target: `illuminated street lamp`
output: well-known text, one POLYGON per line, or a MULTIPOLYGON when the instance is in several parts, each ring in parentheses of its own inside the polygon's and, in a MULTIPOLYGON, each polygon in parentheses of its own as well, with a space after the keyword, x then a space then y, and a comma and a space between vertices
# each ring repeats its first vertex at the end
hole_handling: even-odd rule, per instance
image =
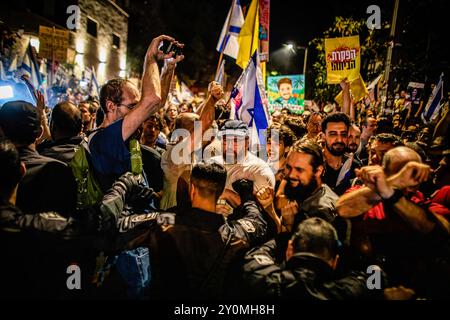
POLYGON ((290 42, 288 43, 283 45, 286 51, 290 52, 294 54, 296 53, 296 50, 294 49, 301 49, 305 51, 304 57, 303 72, 306 78, 306 70, 307 60, 308 48, 304 46, 299 46, 294 43, 295 42, 290 42))

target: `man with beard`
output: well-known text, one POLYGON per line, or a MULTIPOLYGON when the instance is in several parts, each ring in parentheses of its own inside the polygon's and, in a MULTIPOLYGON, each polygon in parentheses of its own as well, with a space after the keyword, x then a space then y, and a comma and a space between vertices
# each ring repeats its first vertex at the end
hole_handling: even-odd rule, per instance
POLYGON ((285 178, 284 195, 289 200, 288 204, 281 208, 282 218, 282 222, 289 232, 293 230, 300 222, 308 218, 317 217, 321 218, 332 224, 336 215, 335 203, 339 197, 326 185, 322 183, 322 176, 324 172, 324 167, 323 154, 319 145, 313 142, 300 140, 293 145, 287 157, 285 168, 285 178))
POLYGON ((238 207, 241 203, 239 195, 234 189, 232 185, 235 181, 242 179, 247 179, 253 181, 254 191, 255 193, 265 187, 275 188, 275 177, 268 163, 249 152, 249 143, 250 145, 249 130, 247 124, 239 120, 227 120, 218 133, 222 140, 222 154, 211 158, 211 161, 224 165, 228 173, 224 191, 219 198, 216 212, 226 215, 230 214, 234 208, 238 207))
POLYGON ((359 127, 355 124, 352 124, 349 129, 348 135, 348 139, 347 152, 350 153, 354 154, 354 157, 359 160, 358 156, 364 146, 361 146, 361 131, 359 127))
POLYGON ((359 161, 355 160, 352 154, 349 156, 345 154, 348 141, 348 132, 351 124, 348 116, 343 113, 336 113, 326 116, 322 122, 322 131, 324 135, 325 145, 324 151, 325 163, 325 173, 323 176, 323 182, 327 184, 336 194, 341 195, 351 186, 351 179, 355 178, 355 169, 361 167, 359 161))

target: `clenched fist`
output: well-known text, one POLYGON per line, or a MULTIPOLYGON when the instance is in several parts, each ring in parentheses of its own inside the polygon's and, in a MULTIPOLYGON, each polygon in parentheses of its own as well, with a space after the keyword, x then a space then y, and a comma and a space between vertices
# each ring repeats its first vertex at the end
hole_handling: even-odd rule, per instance
POLYGON ((360 169, 356 169, 356 176, 363 180, 365 185, 373 191, 377 193, 383 198, 387 199, 393 195, 394 191, 393 187, 389 184, 385 175, 384 170, 381 166, 377 165, 372 166, 366 166, 360 169))
POLYGON ((400 189, 404 189, 408 187, 413 187, 418 185, 423 182, 427 181, 430 176, 432 169, 428 165, 413 161, 410 161, 396 174, 389 179, 392 185, 400 189))
POLYGON ((213 97, 215 101, 217 101, 223 98, 224 92, 223 87, 217 82, 213 81, 209 84, 208 89, 208 93, 213 97))
POLYGON ((259 189, 256 194, 256 198, 259 203, 263 208, 267 208, 271 205, 273 204, 274 195, 274 191, 272 187, 264 187, 260 189, 259 189))
POLYGON ((298 203, 295 201, 291 201, 293 202, 290 202, 285 206, 281 209, 282 219, 283 223, 289 231, 292 231, 292 227, 294 223, 295 216, 298 212, 298 203))

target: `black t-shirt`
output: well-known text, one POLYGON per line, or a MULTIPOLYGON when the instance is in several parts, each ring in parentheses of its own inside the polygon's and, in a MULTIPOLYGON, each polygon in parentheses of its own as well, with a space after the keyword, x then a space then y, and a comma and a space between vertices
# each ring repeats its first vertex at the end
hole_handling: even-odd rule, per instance
MULTIPOLYGON (((342 166, 337 170, 336 170, 331 167, 326 163, 325 166, 325 172, 322 178, 322 182, 326 184, 339 196, 343 194, 347 189, 351 187, 351 180, 356 177, 355 173, 355 169, 361 167, 361 163, 357 160, 353 159, 350 169, 346 172, 344 178, 340 181, 338 185, 337 184, 339 176, 342 166)), ((343 162, 345 163, 349 158, 345 157, 343 162)))

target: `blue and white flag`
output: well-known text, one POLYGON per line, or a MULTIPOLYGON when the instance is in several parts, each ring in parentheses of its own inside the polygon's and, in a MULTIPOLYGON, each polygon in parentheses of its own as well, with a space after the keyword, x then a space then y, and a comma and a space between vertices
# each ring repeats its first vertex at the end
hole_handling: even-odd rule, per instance
POLYGON ((14 56, 11 62, 9 67, 8 72, 13 73, 17 70, 17 55, 14 55, 14 56))
POLYGON ((224 88, 226 87, 225 82, 225 60, 223 59, 220 66, 217 74, 215 78, 215 81, 220 84, 224 88))
POLYGON ((91 69, 91 78, 89 86, 89 95, 98 99, 99 97, 99 91, 100 91, 98 83, 96 78, 95 69, 93 66, 91 69))
POLYGON ((0 59, 0 80, 6 81, 7 79, 5 71, 3 65, 3 63, 0 59))
POLYGON ((244 22, 244 18, 240 4, 239 0, 234 0, 229 12, 221 33, 216 49, 217 51, 222 52, 226 55, 236 59, 239 51, 238 36, 240 32, 242 26, 244 22), (231 20, 230 22, 230 17, 232 14, 231 20))
POLYGON ((22 65, 20 67, 22 75, 27 76, 29 81, 33 86, 38 91, 42 82, 42 78, 39 70, 40 66, 38 63, 36 58, 32 50, 30 42, 29 44, 22 61, 22 65))
POLYGON ((435 119, 439 113, 439 111, 442 105, 441 102, 444 96, 443 88, 444 90, 443 81, 443 72, 440 77, 439 83, 435 86, 432 92, 430 99, 429 99, 422 115, 422 119, 423 119, 425 123, 428 123, 435 119))
POLYGON ((256 51, 251 58, 246 68, 241 75, 236 84, 231 94, 232 100, 232 106, 230 116, 231 119, 236 119, 241 120, 247 123, 252 134, 252 146, 254 143, 266 145, 265 132, 269 124, 270 115, 267 109, 267 105, 262 102, 267 101, 259 60, 258 51, 256 51))

